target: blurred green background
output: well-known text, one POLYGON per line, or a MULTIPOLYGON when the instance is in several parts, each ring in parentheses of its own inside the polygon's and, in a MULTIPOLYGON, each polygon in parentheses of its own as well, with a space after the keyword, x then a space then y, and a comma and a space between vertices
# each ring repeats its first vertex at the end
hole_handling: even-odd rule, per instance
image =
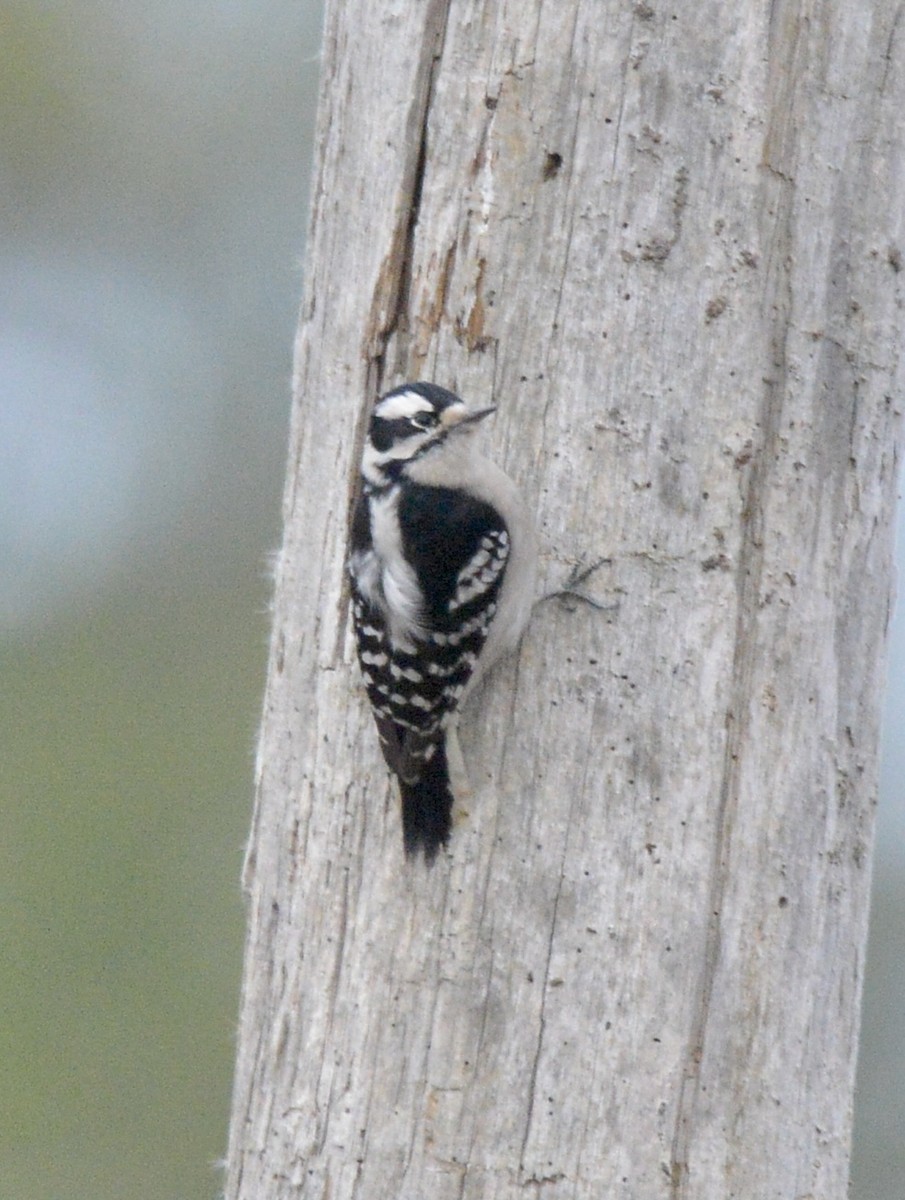
MULTIPOLYGON (((244 919, 238 880, 250 810, 252 754, 265 665, 268 554, 278 543, 292 345, 301 273, 321 9, 313 0, 4 1, 0 13, 0 617, 0 855, 0 1080, 0 1200, 213 1200, 220 1188, 216 1164, 225 1147, 244 919)), ((903 682, 905 641, 899 619, 893 655, 854 1169, 855 1200, 900 1200, 905 1173, 905 955, 903 682)))

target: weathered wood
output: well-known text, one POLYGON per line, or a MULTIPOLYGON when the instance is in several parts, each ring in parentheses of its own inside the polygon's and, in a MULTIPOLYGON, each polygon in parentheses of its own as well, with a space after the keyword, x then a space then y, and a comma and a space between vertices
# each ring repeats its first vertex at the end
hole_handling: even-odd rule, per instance
POLYGON ((250 913, 227 1190, 229 1200, 507 1198, 525 1194, 592 1198, 844 1197, 866 922, 902 379, 903 22, 894 0, 663 6, 606 1, 336 0, 327 6, 317 160, 273 637, 246 876, 250 913), (434 868, 403 862, 398 810, 353 665, 342 577, 346 522, 365 409, 378 390, 420 376, 501 408, 484 440, 537 505, 548 589, 561 587, 572 564, 601 562, 583 586, 601 606, 550 599, 539 607, 518 661, 499 668, 461 728, 476 796, 434 868))

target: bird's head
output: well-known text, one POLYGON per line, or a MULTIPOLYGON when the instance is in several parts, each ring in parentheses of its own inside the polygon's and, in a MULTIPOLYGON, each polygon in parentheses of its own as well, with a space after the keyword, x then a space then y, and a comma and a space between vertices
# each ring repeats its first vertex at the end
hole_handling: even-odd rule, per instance
POLYGON ((362 458, 362 473, 367 483, 376 488, 386 487, 400 476, 408 464, 427 455, 453 437, 458 438, 471 432, 477 423, 496 410, 491 407, 473 411, 455 394, 435 384, 415 381, 393 389, 378 400, 371 415, 368 434, 362 458))

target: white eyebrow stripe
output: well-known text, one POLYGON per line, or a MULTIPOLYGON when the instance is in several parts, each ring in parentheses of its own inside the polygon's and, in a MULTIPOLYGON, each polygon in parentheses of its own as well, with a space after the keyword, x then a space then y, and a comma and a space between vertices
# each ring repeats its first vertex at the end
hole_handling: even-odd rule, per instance
POLYGON ((389 420, 412 417, 416 415, 435 412, 434 406, 422 396, 412 391, 407 391, 386 398, 377 405, 375 412, 379 418, 389 420))

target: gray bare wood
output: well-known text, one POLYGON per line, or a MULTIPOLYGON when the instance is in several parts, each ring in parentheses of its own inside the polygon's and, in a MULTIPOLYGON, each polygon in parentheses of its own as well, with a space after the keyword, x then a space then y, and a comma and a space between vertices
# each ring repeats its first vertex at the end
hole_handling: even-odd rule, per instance
POLYGON ((317 151, 274 621, 246 875, 249 922, 226 1196, 231 1200, 507 1200, 519 1196, 638 1200, 842 1200, 846 1193, 860 990, 863 975, 902 392, 904 24, 899 0, 670 5, 594 0, 330 0, 326 11, 317 151), (596 566, 574 597, 541 602, 518 657, 499 667, 471 703, 460 732, 475 794, 434 868, 403 861, 398 808, 353 661, 343 569, 347 519, 367 406, 376 394, 408 378, 429 378, 499 412, 481 440, 530 497, 544 544, 543 590, 560 590, 574 565, 596 566))

